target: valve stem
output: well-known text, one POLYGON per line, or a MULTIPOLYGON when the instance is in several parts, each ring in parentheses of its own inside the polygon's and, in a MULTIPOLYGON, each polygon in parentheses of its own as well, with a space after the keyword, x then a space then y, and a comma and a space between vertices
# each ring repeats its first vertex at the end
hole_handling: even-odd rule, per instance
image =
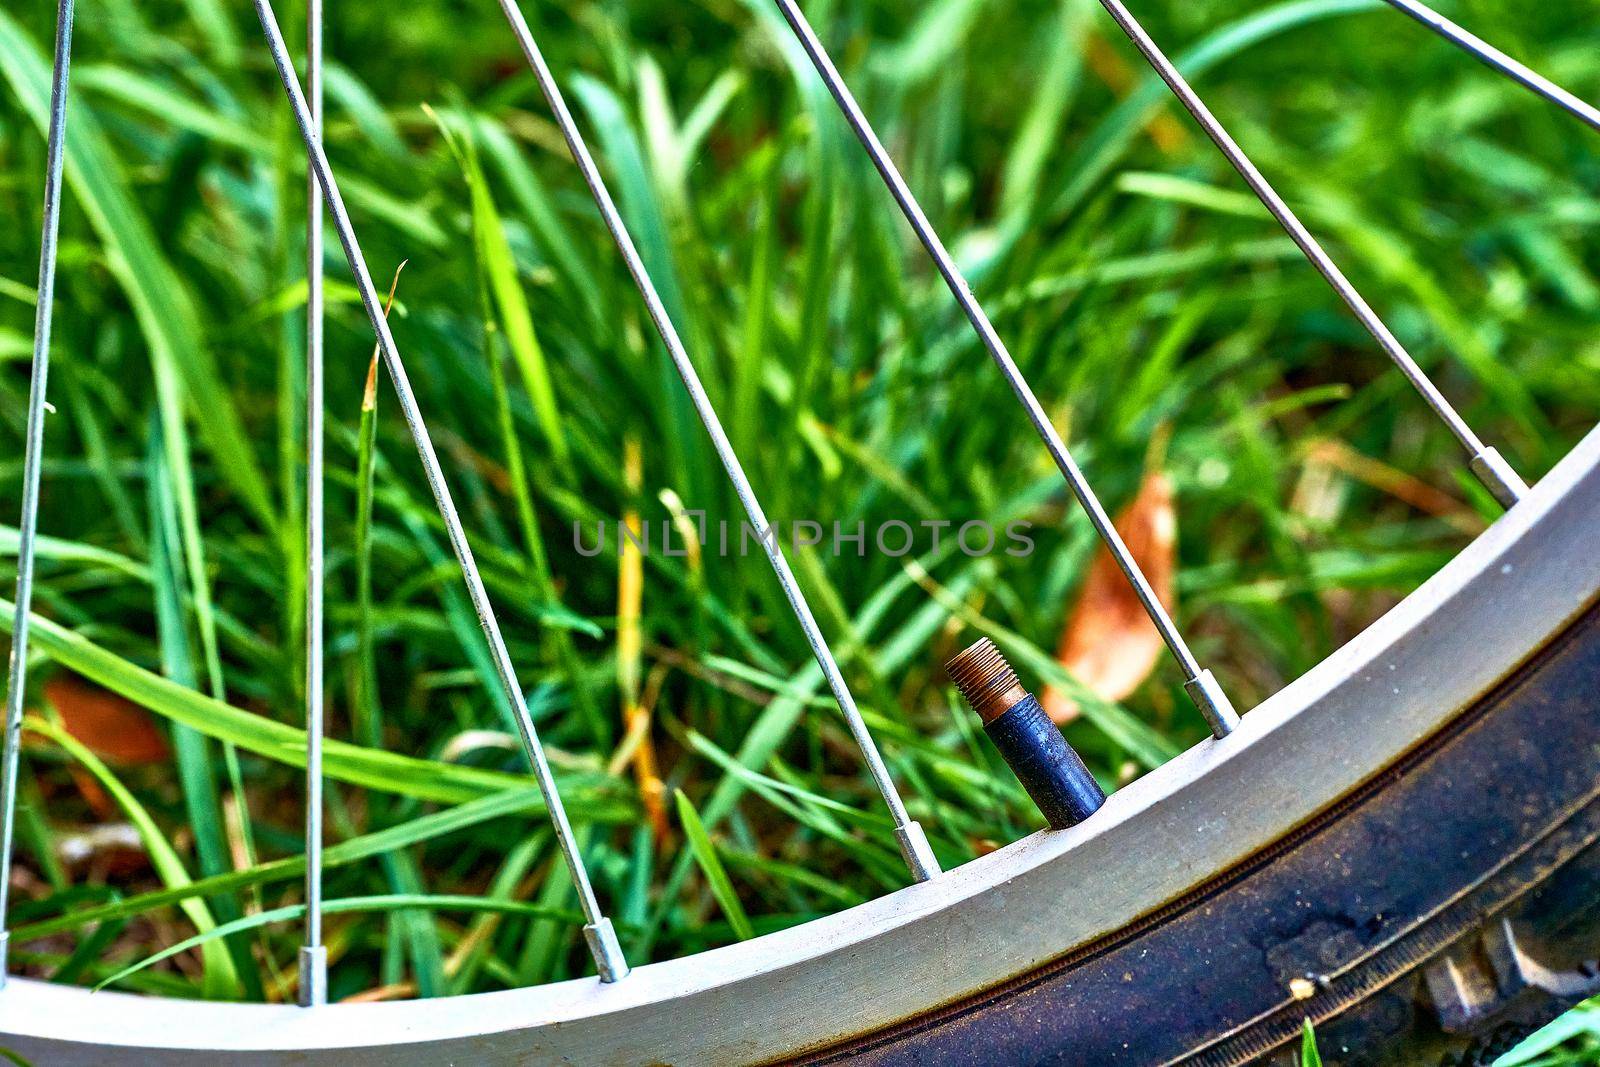
POLYGON ((993 642, 984 637, 946 663, 949 676, 983 724, 984 730, 1053 829, 1064 829, 1087 819, 1105 802, 1105 795, 1078 755, 1044 711, 1035 697, 1024 688, 1017 674, 993 642))

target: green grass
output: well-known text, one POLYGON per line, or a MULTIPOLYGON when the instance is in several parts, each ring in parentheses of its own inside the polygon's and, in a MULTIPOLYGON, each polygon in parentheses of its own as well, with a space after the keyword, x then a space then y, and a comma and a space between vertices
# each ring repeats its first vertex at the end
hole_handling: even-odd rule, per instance
MULTIPOLYGON (((815 917, 903 884, 888 822, 761 554, 645 557, 638 668, 619 662, 618 545, 585 557, 571 532, 634 509, 659 533, 676 499, 715 522, 740 518, 724 477, 493 4, 331 9, 328 148, 379 282, 408 260, 392 320, 590 864, 633 962, 676 956, 815 917), (664 839, 645 826, 622 712, 635 686, 652 708, 650 743, 674 811, 664 839), (639 491, 623 475, 626 438, 643 446, 639 491)), ((150 864, 105 883, 54 861, 53 842, 95 822, 48 727, 29 753, 16 920, 35 973, 97 983, 212 924, 227 937, 119 980, 131 988, 281 998, 297 942, 304 562, 299 556, 303 159, 246 8, 96 0, 80 14, 59 290, 31 707, 51 674, 70 669, 141 702, 174 732, 172 765, 102 769, 129 820, 148 830, 150 864)), ((1130 499, 1158 434, 1180 501, 1179 621, 1240 706, 1256 704, 1337 647, 1445 562, 1495 510, 1459 470, 1455 446, 1154 81, 1108 89, 1099 53, 1142 71, 1093 2, 942 0, 909 8, 839 0, 810 7, 862 101, 1098 489, 1113 508, 1130 499), (1428 511, 1324 462, 1327 440, 1416 479, 1428 511), (1156 144, 1151 119, 1185 134, 1156 144)), ((1033 521, 1036 552, 975 560, 923 538, 912 558, 800 553, 796 567, 910 805, 947 867, 1036 828, 1040 820, 952 704, 939 664, 975 632, 990 633, 1039 684, 1089 555, 1090 530, 768 3, 604 4, 527 9, 770 516, 873 526, 890 519, 1033 521)), ((1600 412, 1600 164, 1593 136, 1372 0, 1141 5, 1217 111, 1474 425, 1530 477, 1549 469, 1600 412)), ((362 414, 371 339, 341 263, 331 263, 328 390, 330 899, 334 997, 382 986, 460 993, 588 973, 569 884, 514 746, 506 708, 386 380, 362 414)), ((0 12, 0 305, 0 515, 15 515, 36 260, 49 11, 0 12)), ((1168 661, 1123 705, 1089 701, 1069 737, 1108 786, 1158 764, 1206 734, 1168 661)), ((1464 0, 1450 10, 1589 98, 1600 94, 1600 41, 1569 6, 1464 0)), ((1592 1011, 1566 1047, 1595 1047, 1592 1011)))
POLYGON ((1497 1061, 1496 1067, 1571 1067, 1600 1063, 1600 1000, 1592 1000, 1551 1023, 1497 1061))

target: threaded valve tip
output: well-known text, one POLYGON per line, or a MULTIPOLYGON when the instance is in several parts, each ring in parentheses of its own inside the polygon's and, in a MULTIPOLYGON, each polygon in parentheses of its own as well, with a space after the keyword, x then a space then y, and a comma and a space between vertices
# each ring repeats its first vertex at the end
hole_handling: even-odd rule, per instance
POLYGON ((986 724, 993 721, 1027 695, 1014 669, 990 639, 982 638, 949 660, 946 665, 947 673, 966 701, 986 724))

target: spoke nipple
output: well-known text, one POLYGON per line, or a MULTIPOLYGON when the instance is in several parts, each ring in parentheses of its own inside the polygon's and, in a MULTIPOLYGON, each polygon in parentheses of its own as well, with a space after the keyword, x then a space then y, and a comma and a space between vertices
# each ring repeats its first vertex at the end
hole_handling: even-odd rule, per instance
POLYGON ((942 869, 920 824, 914 820, 896 827, 894 832, 902 854, 916 882, 930 881, 941 873, 942 869))
POLYGON ((1230 735, 1240 722, 1240 717, 1211 671, 1207 669, 1183 684, 1185 690, 1205 718, 1215 737, 1219 739, 1230 735))
POLYGON ((1032 694, 1024 689, 1014 669, 990 640, 986 637, 951 659, 945 666, 953 682, 982 721, 985 732, 1054 830, 1068 828, 1091 816, 1106 801, 1104 792, 1032 694))
POLYGON ((1527 484, 1504 457, 1494 447, 1485 447, 1469 460, 1469 469, 1504 508, 1511 509, 1528 491, 1527 484))
POLYGON ((327 1001, 327 949, 325 945, 301 946, 298 958, 298 1004, 303 1007, 315 1007, 325 1005, 327 1001))
POLYGON ((595 962, 600 980, 604 983, 616 982, 627 976, 631 969, 624 956, 610 918, 602 918, 583 927, 583 934, 595 962))

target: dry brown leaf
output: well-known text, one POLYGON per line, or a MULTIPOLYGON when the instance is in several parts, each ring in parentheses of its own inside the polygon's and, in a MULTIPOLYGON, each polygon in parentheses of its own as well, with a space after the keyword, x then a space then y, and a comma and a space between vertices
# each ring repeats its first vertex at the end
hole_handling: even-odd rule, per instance
POLYGON ((111 763, 123 765, 135 765, 162 762, 169 758, 169 748, 165 736, 145 709, 122 697, 69 674, 57 674, 44 685, 44 695, 59 715, 66 731, 97 755, 111 763))
MULTIPOLYGON (((1164 643, 1109 551, 1102 544, 1094 555, 1086 579, 1064 627, 1055 657, 1066 670, 1106 701, 1122 700, 1138 688, 1160 659, 1164 643)), ((1171 482, 1162 472, 1148 472, 1134 500, 1114 520, 1115 526, 1163 605, 1171 610, 1173 604, 1176 539, 1176 520, 1171 482)), ((1053 686, 1044 691, 1040 701, 1054 722, 1065 723, 1077 717, 1078 703, 1053 686)))
POLYGON ((113 818, 118 810, 117 805, 92 774, 74 763, 67 768, 68 774, 81 794, 86 804, 97 819, 104 820, 113 818))
POLYGON ((1424 513, 1437 517, 1469 536, 1475 536, 1486 528, 1484 521, 1463 502, 1427 484, 1413 475, 1359 452, 1344 442, 1332 438, 1311 441, 1305 448, 1307 469, 1322 466, 1336 470, 1370 487, 1393 497, 1424 513))

